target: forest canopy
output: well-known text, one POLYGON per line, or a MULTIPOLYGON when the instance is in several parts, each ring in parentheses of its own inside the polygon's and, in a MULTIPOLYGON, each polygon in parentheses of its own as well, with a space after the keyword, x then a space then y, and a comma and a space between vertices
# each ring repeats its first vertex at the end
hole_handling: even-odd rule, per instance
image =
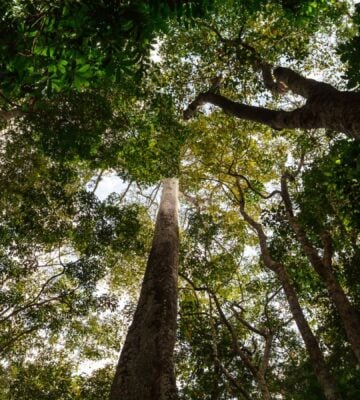
POLYGON ((349 0, 186 0, 97 0, 2 0, 0 7, 0 206, 0 400, 156 400, 251 400, 351 400, 359 398, 360 326, 360 92, 360 6, 349 0))

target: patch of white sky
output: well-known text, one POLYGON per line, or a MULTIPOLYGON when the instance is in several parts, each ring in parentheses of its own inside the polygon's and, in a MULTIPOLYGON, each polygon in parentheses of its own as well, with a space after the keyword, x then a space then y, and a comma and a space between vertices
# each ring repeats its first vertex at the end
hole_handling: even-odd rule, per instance
MULTIPOLYGON (((105 174, 101 177, 95 192, 96 196, 102 201, 106 199, 110 194, 115 193, 119 195, 125 191, 128 185, 128 183, 123 180, 114 172, 109 171, 109 172, 105 174)), ((88 184, 87 186, 91 191, 92 185, 88 184)))

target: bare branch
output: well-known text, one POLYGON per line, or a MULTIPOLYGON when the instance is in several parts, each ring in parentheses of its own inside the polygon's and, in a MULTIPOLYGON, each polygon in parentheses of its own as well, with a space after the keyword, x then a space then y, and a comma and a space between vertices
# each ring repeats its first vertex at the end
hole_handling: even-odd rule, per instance
POLYGON ((119 197, 118 202, 121 203, 127 194, 129 190, 133 183, 133 180, 130 180, 128 185, 124 191, 119 197))
POLYGON ((94 187, 91 193, 93 194, 95 193, 102 178, 105 171, 105 169, 102 169, 99 174, 95 181, 94 186, 94 187))

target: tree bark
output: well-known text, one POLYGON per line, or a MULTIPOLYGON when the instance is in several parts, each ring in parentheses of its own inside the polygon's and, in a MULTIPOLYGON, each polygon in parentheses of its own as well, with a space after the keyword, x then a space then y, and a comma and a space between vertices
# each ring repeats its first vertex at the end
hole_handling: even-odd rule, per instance
POLYGON ((360 93, 340 91, 328 84, 311 79, 305 78, 288 68, 278 67, 273 71, 277 82, 271 85, 268 70, 266 76, 267 87, 287 88, 307 99, 305 105, 292 111, 274 110, 261 107, 250 106, 235 102, 221 95, 211 91, 200 93, 184 112, 184 119, 190 119, 198 107, 206 103, 212 104, 219 107, 224 111, 238 118, 261 123, 276 129, 291 129, 300 128, 304 129, 325 128, 345 133, 349 138, 360 139, 360 93))
POLYGON ((123 347, 111 389, 110 400, 177 400, 177 394, 173 358, 173 353, 176 335, 177 301, 177 282, 179 255, 178 210, 178 184, 177 179, 164 179, 163 184, 163 191, 155 227, 155 231, 137 308, 123 347))
POLYGON ((343 290, 334 273, 331 261, 332 256, 331 243, 331 238, 324 234, 322 238, 324 243, 324 259, 319 256, 317 249, 313 246, 299 222, 297 218, 294 214, 287 184, 287 178, 285 174, 281 180, 281 189, 286 211, 288 221, 297 238, 304 253, 312 266, 323 282, 339 314, 352 349, 360 364, 360 320, 357 312, 353 307, 343 290))

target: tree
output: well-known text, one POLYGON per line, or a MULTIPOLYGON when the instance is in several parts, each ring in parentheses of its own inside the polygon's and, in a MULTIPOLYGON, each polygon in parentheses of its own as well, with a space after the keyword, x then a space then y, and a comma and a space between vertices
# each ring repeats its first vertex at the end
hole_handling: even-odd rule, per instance
POLYGON ((179 250, 178 213, 177 209, 178 195, 178 184, 175 178, 163 180, 163 191, 159 209, 150 253, 137 307, 123 347, 111 389, 110 400, 117 400, 122 398, 131 399, 177 399, 177 392, 174 371, 173 356, 176 334, 177 302, 177 277, 179 250))
POLYGON ((320 234, 321 239, 323 246, 323 257, 321 258, 317 250, 310 241, 305 231, 302 227, 294 213, 289 194, 287 183, 289 176, 285 174, 282 178, 281 185, 281 191, 289 223, 295 234, 300 244, 303 251, 306 255, 314 269, 322 279, 327 288, 330 296, 336 307, 342 321, 353 351, 360 362, 360 336, 357 329, 360 325, 360 320, 356 310, 354 309, 337 279, 334 272, 332 262, 334 254, 333 247, 333 240, 329 232, 324 227, 320 234))
MULTIPOLYGON (((238 193, 238 189, 233 188, 234 182, 225 177, 230 175, 239 180, 243 194, 240 198, 245 196, 246 202, 249 203, 253 213, 263 202, 268 204, 270 215, 274 206, 274 196, 281 194, 280 190, 273 190, 271 194, 267 194, 261 181, 270 171, 264 165, 271 165, 275 169, 276 161, 271 159, 276 156, 280 168, 284 170, 284 166, 285 160, 281 162, 283 154, 279 148, 272 148, 268 141, 267 143, 268 138, 262 130, 260 134, 256 127, 252 128, 245 124, 241 127, 237 127, 236 123, 231 117, 225 116, 221 117, 214 112, 212 115, 199 118, 198 122, 194 122, 195 126, 195 132, 198 128, 206 138, 200 143, 195 138, 196 154, 188 154, 189 160, 193 160, 191 166, 192 169, 199 168, 194 172, 199 180, 214 181, 214 191, 217 185, 222 185, 226 191, 230 189, 238 193), (262 151, 257 158, 251 145, 260 147, 262 151), (240 136, 241 131, 246 129, 247 135, 240 136), (245 176, 248 174, 252 176, 251 180, 245 176), (197 160, 198 164, 194 161, 194 157, 197 160), (207 121, 206 126, 203 121, 207 121)), ((270 245, 267 253, 275 260, 275 264, 284 263, 282 272, 278 271, 282 282, 286 288, 287 294, 292 293, 289 303, 294 307, 303 315, 302 319, 305 324, 301 329, 305 328, 310 335, 305 339, 312 337, 311 341, 316 345, 317 349, 316 351, 326 372, 329 368, 325 366, 325 358, 322 352, 316 336, 309 328, 309 324, 307 321, 307 312, 304 308, 303 303, 294 306, 294 302, 298 296, 296 292, 298 290, 296 282, 306 279, 306 284, 311 286, 312 277, 307 274, 306 277, 301 278, 301 273, 308 268, 300 258, 294 259, 295 264, 292 268, 297 271, 295 276, 292 276, 293 272, 287 271, 288 267, 288 259, 293 251, 293 247, 289 244, 292 240, 291 227, 285 231, 280 232, 277 227, 271 226, 271 238, 275 233, 285 238, 284 248, 282 254, 274 253, 274 247, 270 245), (280 274, 284 274, 288 275, 286 279, 280 274)), ((308 201, 314 201, 306 208, 311 222, 317 221, 327 208, 323 209, 324 201, 317 199, 315 194, 319 195, 323 194, 333 186, 328 186, 329 189, 320 189, 315 187, 313 182, 308 187, 312 187, 315 192, 309 193, 308 201), (320 215, 317 216, 315 210, 319 210, 320 215), (313 204, 317 204, 315 209, 313 204)), ((338 185, 337 189, 343 198, 340 204, 346 205, 350 203, 342 188, 341 190, 342 185, 348 185, 347 180, 354 176, 354 172, 348 168, 353 163, 356 158, 341 156, 339 157, 334 155, 330 158, 333 160, 332 169, 334 165, 342 165, 343 161, 339 161, 335 164, 336 160, 348 159, 350 161, 345 161, 349 174, 349 178, 338 180, 338 185)), ((301 146, 310 149, 315 149, 314 144, 307 144, 301 141, 301 146)), ((214 206, 213 201, 218 197, 213 193, 207 197, 212 199, 212 209, 214 206)), ((355 143, 348 143, 350 149, 351 147, 356 155, 355 143)), ((346 190, 346 193, 354 193, 355 197, 357 196, 357 191, 354 186, 353 191, 346 190)), ((250 221, 261 230, 261 224, 256 224, 253 218, 248 221, 250 221)), ((334 201, 335 192, 331 196, 331 201, 334 201)), ((278 173, 279 175, 279 181, 282 174, 281 169, 278 173)), ((276 136, 271 139, 276 143, 276 136)), ((327 396, 334 396, 330 391, 327 396)), ((340 396, 338 389, 335 395, 340 396)), ((325 178, 321 178, 318 182, 322 182, 325 178)), ((303 289, 308 293, 309 288, 303 289)), ((353 371, 354 365, 349 369, 353 371)), ((318 240, 316 246, 320 246, 318 240)), ((308 232, 313 239, 312 233, 308 232)), ((300 246, 296 243, 295 248, 300 246)), ((324 221, 322 216, 320 221, 324 221)), ((330 377, 330 382, 334 380, 330 377)), ((206 187, 203 183, 202 188, 206 187)), ((295 165, 294 170, 298 167, 295 165)), ((299 190, 299 186, 295 189, 299 190)), ((305 215, 301 218, 306 218, 305 215)), ((325 172, 328 174, 329 170, 325 172)), ((263 208, 264 212, 267 210, 263 208)))
MULTIPOLYGON (((358 258, 356 141, 334 136, 333 132, 296 131, 280 127, 303 125, 303 117, 311 115, 311 101, 322 102, 322 92, 331 93, 341 104, 343 95, 331 86, 308 80, 292 72, 298 69, 304 76, 315 67, 325 73, 339 67, 323 57, 318 42, 327 41, 330 30, 349 40, 345 2, 281 1, 256 0, 216 2, 212 21, 185 16, 194 4, 202 10, 205 2, 64 2, 32 0, 19 3, 8 0, 2 16, 2 51, 1 118, 7 121, 1 146, 3 195, 1 199, 1 276, 5 285, 0 297, 6 325, 4 358, 8 368, 0 374, 4 380, 16 363, 18 374, 28 377, 28 365, 39 365, 41 388, 46 387, 53 365, 67 363, 76 376, 74 358, 95 360, 119 346, 121 334, 119 319, 112 316, 121 295, 129 288, 129 298, 142 272, 144 251, 149 240, 149 218, 145 207, 133 204, 143 191, 152 205, 158 189, 145 188, 171 176, 178 176, 185 201, 184 236, 200 233, 182 258, 188 284, 182 281, 180 325, 180 397, 233 398, 324 398, 357 397, 355 360, 344 340, 347 336, 320 277, 311 269, 315 253, 318 270, 331 266, 331 278, 356 306, 359 297, 354 276, 358 258), (238 113, 239 107, 227 99, 231 98, 242 104, 258 104, 255 108, 240 106, 240 116, 251 114, 250 120, 236 120, 206 106, 205 115, 184 124, 177 110, 204 91, 209 98, 223 101, 238 113), (104 202, 96 200, 96 188, 110 169, 124 180, 124 189, 104 202), (62 348, 67 357, 61 361, 55 353, 51 364, 35 357, 42 343, 51 348, 62 348), (148 63, 151 42, 162 31, 159 64, 148 63), (295 96, 281 96, 286 81, 291 90, 310 96, 304 107, 295 96), (260 241, 262 257, 248 261, 243 248, 253 250, 260 241), (299 110, 280 114, 271 109, 284 107, 284 101, 299 110), (270 316, 266 314, 268 295, 274 295, 270 316), (293 173, 305 153, 305 170, 293 173), (260 73, 273 97, 259 85, 260 73), (301 386, 291 379, 291 374, 302 377, 301 386), (197 209, 191 225, 190 204, 197 209), (331 235, 331 245, 323 237, 323 231, 331 235), (316 202, 329 205, 326 213, 316 202), (185 15, 180 24, 172 17, 185 15), (291 309, 301 334, 292 322, 291 309), (89 193, 89 179, 95 193, 89 193), (206 92, 209 80, 214 86, 206 92)), ((156 372, 168 383, 171 398, 177 398, 173 369, 176 299, 175 261, 169 261, 166 276, 172 289, 165 293, 156 267, 157 227, 139 304, 121 356, 112 390, 115 399, 130 391, 133 398, 158 397, 165 391, 156 372), (156 341, 159 333, 150 322, 159 320, 153 306, 152 292, 168 296, 160 332, 169 332, 165 348, 156 341), (134 344, 140 339, 146 350, 134 357, 134 344), (163 351, 167 355, 162 363, 155 357, 163 351)), ((95 382, 106 385, 108 374, 101 372, 82 386, 80 377, 66 379, 69 394, 76 387, 76 396, 100 397, 95 382)), ((353 137, 357 122, 344 126, 342 109, 339 121, 324 114, 325 123, 353 137)), ((329 81, 335 87, 345 87, 334 73, 329 81)), ((188 110, 190 115, 201 101, 201 94, 188 110)), ((319 122, 312 114, 311 125, 318 126, 319 122)), ((31 396, 44 396, 42 388, 31 396)), ((176 251, 166 253, 176 261, 176 251)), ((22 396, 32 393, 29 387, 22 396)), ((129 316, 131 310, 120 311, 129 316)))

